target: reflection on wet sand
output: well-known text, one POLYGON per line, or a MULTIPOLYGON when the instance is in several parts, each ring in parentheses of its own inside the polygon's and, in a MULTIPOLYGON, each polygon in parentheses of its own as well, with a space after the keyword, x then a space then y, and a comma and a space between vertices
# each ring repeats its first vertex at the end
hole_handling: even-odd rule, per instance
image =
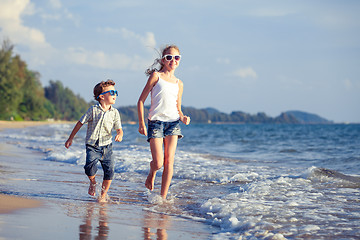
POLYGON ((109 231, 107 213, 107 208, 106 204, 101 204, 89 203, 88 202, 86 210, 87 208, 86 214, 84 220, 84 224, 79 225, 79 239, 82 240, 88 240, 92 239, 92 220, 96 220, 96 216, 94 218, 94 212, 95 210, 95 215, 98 208, 98 226, 95 228, 97 229, 95 238, 93 239, 103 240, 108 239, 109 231))
POLYGON ((173 228, 173 220, 171 216, 142 209, 140 209, 136 216, 129 216, 128 220, 126 216, 129 209, 120 207, 122 214, 121 216, 117 215, 115 217, 112 213, 120 206, 116 204, 89 202, 78 208, 72 209, 73 214, 79 212, 82 219, 79 229, 79 240, 90 240, 94 239, 99 240, 105 240, 110 238, 110 230, 109 226, 115 222, 119 222, 126 221, 124 222, 128 227, 121 229, 112 229, 112 235, 118 237, 121 239, 126 239, 134 237, 137 239, 142 235, 134 236, 131 235, 131 229, 137 228, 142 230, 143 240, 168 240, 168 230, 173 228))
POLYGON ((170 229, 169 228, 171 224, 169 220, 169 216, 164 214, 159 214, 147 211, 145 211, 144 214, 144 225, 143 230, 144 236, 144 240, 149 240, 154 239, 151 237, 156 236, 156 240, 167 240, 168 236, 166 229, 170 229), (152 229, 156 229, 156 233, 151 231, 152 229))

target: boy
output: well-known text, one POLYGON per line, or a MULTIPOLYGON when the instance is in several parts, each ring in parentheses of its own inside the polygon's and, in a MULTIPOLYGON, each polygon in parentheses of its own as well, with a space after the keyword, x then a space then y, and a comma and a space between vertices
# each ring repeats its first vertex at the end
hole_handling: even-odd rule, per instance
POLYGON ((96 191, 96 182, 95 177, 97 170, 97 164, 100 160, 104 173, 101 195, 98 199, 98 202, 107 202, 107 193, 114 176, 114 170, 115 164, 112 157, 112 137, 111 133, 112 129, 116 129, 117 134, 114 141, 121 142, 123 137, 120 115, 117 109, 113 108, 112 105, 115 104, 116 98, 118 94, 114 87, 115 83, 111 80, 107 80, 106 82, 102 81, 95 86, 93 91, 95 100, 97 100, 98 104, 91 106, 87 111, 80 119, 75 126, 64 146, 68 149, 72 144, 73 139, 84 123, 88 123, 86 138, 86 162, 84 168, 86 174, 91 182, 88 190, 88 194, 95 197, 96 191))

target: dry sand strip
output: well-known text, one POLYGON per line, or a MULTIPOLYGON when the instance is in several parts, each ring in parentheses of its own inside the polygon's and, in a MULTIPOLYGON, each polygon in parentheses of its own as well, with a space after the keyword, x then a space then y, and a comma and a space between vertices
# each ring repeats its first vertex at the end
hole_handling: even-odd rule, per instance
POLYGON ((61 124, 70 123, 74 123, 76 122, 58 121, 2 121, 4 120, 0 121, 0 130, 3 129, 10 128, 8 129, 15 128, 21 128, 35 126, 50 124, 61 124))
POLYGON ((36 200, 31 199, 27 199, 19 197, 12 196, 3 194, 0 194, 0 214, 9 213, 19 209, 26 208, 32 208, 41 206, 41 202, 36 200))

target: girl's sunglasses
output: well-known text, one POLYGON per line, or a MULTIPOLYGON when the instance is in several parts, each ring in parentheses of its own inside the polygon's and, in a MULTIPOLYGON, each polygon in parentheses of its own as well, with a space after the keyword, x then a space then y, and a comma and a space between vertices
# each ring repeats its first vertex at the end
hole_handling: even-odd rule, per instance
POLYGON ((115 96, 114 95, 118 96, 118 92, 115 90, 111 90, 104 92, 99 95, 99 96, 102 95, 107 94, 105 93, 110 93, 111 96, 115 96))
POLYGON ((165 54, 163 58, 167 61, 171 61, 173 58, 177 61, 180 61, 181 57, 181 55, 171 55, 167 54, 166 56, 165 54))

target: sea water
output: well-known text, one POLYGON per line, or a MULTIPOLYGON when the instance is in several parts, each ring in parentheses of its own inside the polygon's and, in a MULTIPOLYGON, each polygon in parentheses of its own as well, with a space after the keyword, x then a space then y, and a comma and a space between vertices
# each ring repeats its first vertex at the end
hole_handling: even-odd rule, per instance
MULTIPOLYGON (((116 162, 116 176, 108 194, 124 202, 143 205, 145 210, 173 215, 191 219, 215 226, 217 230, 211 234, 213 239, 359 239, 360 235, 360 125, 353 124, 309 125, 278 125, 198 124, 182 125, 182 130, 185 137, 179 140, 175 158, 174 174, 167 201, 163 202, 158 198, 161 181, 161 169, 158 173, 155 183, 155 191, 150 193, 143 185, 148 173, 151 156, 146 138, 137 132, 137 125, 123 124, 124 137, 121 143, 113 142, 114 158, 116 162), (131 184, 133 191, 121 191, 121 186, 131 184)), ((63 145, 75 124, 56 124, 18 129, 11 129, 0 132, 1 141, 42 152, 45 158, 37 160, 46 163, 56 162, 73 166, 81 172, 85 161, 85 153, 84 140, 86 132, 86 125, 80 130, 68 150, 63 145)), ((69 191, 65 194, 68 199, 77 198, 76 194, 69 191)))

